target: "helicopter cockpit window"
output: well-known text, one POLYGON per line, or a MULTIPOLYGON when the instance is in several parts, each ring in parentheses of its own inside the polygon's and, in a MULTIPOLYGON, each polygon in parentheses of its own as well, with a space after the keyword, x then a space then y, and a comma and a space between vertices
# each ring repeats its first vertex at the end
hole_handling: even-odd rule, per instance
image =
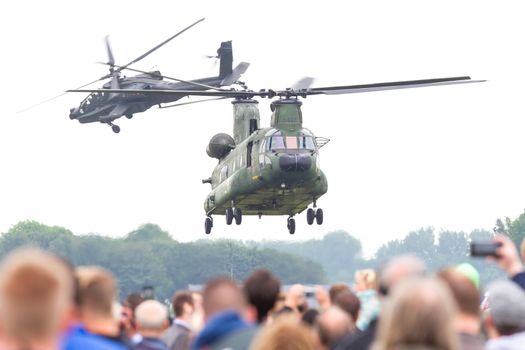
POLYGON ((312 136, 300 136, 298 137, 299 143, 299 148, 301 149, 305 149, 314 151, 315 149, 315 144, 312 136))
POLYGON ((286 137, 286 145, 287 149, 298 149, 298 144, 297 137, 295 136, 290 136, 286 137))
POLYGON ((284 137, 280 136, 273 136, 271 137, 270 137, 267 144, 268 144, 268 149, 273 151, 285 149, 284 137))

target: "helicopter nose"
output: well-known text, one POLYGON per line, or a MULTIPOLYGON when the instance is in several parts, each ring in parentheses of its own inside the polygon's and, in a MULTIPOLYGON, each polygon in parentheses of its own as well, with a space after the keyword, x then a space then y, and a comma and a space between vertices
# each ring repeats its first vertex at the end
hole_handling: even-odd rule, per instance
POLYGON ((76 118, 78 115, 79 108, 74 107, 70 109, 70 113, 69 116, 71 120, 76 119, 76 118))
POLYGON ((282 154, 279 158, 279 165, 281 169, 286 172, 305 172, 309 170, 311 166, 312 162, 310 154, 282 154))

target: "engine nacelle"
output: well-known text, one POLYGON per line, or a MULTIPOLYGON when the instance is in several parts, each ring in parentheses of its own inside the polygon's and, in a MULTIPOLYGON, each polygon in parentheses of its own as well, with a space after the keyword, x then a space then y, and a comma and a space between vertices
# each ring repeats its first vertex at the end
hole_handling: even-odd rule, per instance
POLYGON ((213 136, 210 141, 207 147, 206 151, 208 155, 213 158, 221 159, 228 155, 231 150, 235 147, 235 142, 233 138, 229 135, 224 133, 220 133, 213 136))

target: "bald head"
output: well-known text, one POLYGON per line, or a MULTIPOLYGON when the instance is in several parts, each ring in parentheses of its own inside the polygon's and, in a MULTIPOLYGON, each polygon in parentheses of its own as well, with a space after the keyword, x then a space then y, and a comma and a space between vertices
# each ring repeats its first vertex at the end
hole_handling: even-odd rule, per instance
POLYGON ((388 294, 392 288, 400 282, 411 278, 423 276, 426 271, 426 267, 423 261, 419 258, 413 255, 404 255, 396 257, 389 261, 380 274, 379 288, 382 294, 388 294))
POLYGON ((167 309, 164 305, 159 302, 155 300, 147 300, 138 305, 135 311, 135 315, 136 321, 139 331, 163 331, 166 325, 168 317, 167 309))
POLYGON ((318 325, 319 337, 323 346, 329 348, 339 339, 348 333, 353 329, 352 324, 348 315, 338 307, 330 307, 320 314, 318 318, 318 325))

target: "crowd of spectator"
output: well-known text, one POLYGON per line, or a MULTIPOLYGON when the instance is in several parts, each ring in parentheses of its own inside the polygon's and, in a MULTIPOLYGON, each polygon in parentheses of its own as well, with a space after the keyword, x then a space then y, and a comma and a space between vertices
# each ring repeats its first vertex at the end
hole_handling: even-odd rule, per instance
POLYGON ((508 237, 499 234, 495 239, 499 244, 496 255, 491 258, 508 275, 507 279, 494 281, 481 291, 479 274, 472 265, 465 263, 458 266, 448 266, 434 273, 427 271, 423 262, 415 256, 408 255, 396 257, 377 270, 358 270, 354 282, 315 287, 315 303, 308 302, 304 285, 294 284, 285 290, 276 276, 267 269, 257 269, 242 283, 223 277, 209 280, 201 292, 175 291, 169 311, 166 305, 139 293, 131 293, 119 304, 116 278, 108 270, 93 266, 74 267, 65 260, 35 248, 23 248, 12 252, 0 263, 0 350, 200 350, 241 349, 264 350, 329 350, 506 350, 525 349, 525 271, 522 261, 525 257, 525 248, 519 251, 508 237))

